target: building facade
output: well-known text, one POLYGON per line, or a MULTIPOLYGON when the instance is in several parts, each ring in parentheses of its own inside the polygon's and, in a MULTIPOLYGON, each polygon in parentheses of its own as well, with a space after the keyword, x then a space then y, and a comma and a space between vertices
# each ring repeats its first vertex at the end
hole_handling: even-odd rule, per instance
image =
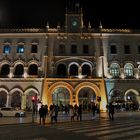
POLYGON ((132 107, 138 109, 140 104, 140 79, 139 81, 140 73, 140 33, 138 30, 122 29, 104 29, 100 23, 99 29, 91 28, 90 22, 86 28, 83 22, 83 14, 81 8, 78 7, 74 9, 66 10, 65 19, 65 23, 63 27, 58 25, 56 28, 50 28, 48 22, 45 28, 27 29, 0 29, 0 106, 7 106, 20 107, 23 109, 32 108, 32 102, 31 100, 32 96, 36 96, 37 101, 50 106, 51 104, 66 105, 77 105, 82 104, 84 110, 87 110, 92 102, 96 102, 101 111, 106 111, 106 107, 107 103, 113 101, 120 108, 126 108, 130 109, 132 107))

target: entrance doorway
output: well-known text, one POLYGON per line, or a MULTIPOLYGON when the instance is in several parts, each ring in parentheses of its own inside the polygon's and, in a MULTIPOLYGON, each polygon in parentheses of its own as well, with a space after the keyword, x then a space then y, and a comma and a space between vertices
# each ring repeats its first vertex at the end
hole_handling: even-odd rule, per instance
POLYGON ((27 94, 26 99, 26 107, 27 111, 32 111, 33 108, 32 103, 32 96, 38 97, 37 96, 37 94, 35 92, 31 91, 27 94))
POLYGON ((78 94, 78 100, 79 104, 82 104, 82 107, 83 111, 90 111, 91 110, 91 106, 93 102, 96 102, 96 97, 97 99, 95 92, 90 88, 82 88, 78 94))
POLYGON ((60 88, 56 88, 53 92, 52 97, 52 102, 54 105, 58 105, 60 109, 60 110, 64 110, 65 107, 69 106, 70 100, 70 96, 69 92, 66 88, 62 87, 58 87, 60 88))
POLYGON ((0 91, 0 107, 2 107, 6 106, 7 98, 7 93, 4 91, 0 91))
POLYGON ((131 91, 127 93, 126 98, 126 104, 125 102, 126 106, 126 110, 138 110, 139 109, 139 105, 138 98, 140 97, 133 92, 131 91))

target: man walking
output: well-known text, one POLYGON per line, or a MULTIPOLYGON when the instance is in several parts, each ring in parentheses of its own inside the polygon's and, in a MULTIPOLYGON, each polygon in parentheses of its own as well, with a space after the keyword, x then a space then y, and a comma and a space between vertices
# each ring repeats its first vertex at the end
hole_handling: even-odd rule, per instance
POLYGON ((112 120, 114 120, 114 112, 115 114, 114 109, 114 105, 111 103, 113 102, 111 102, 108 107, 109 113, 109 118, 112 120))

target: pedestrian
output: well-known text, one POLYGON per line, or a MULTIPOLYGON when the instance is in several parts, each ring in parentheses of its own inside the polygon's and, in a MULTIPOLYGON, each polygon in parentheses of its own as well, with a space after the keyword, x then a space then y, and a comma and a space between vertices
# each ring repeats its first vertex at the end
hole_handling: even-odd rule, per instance
POLYGON ((55 106, 53 106, 53 107, 50 111, 51 122, 52 124, 54 119, 56 123, 57 121, 55 109, 55 106))
POLYGON ((41 105, 41 108, 39 110, 40 122, 40 124, 45 124, 45 112, 44 105, 41 105))
POLYGON ((78 107, 78 111, 77 120, 79 120, 79 118, 81 122, 82 120, 82 106, 81 103, 78 107))
POLYGON ((74 121, 74 114, 75 116, 74 112, 74 108, 71 104, 70 108, 70 112, 69 113, 71 120, 72 121, 74 121))
POLYGON ((96 117, 97 106, 96 105, 93 101, 92 105, 91 109, 92 108, 93 119, 97 118, 96 117))
POLYGON ((111 101, 109 105, 108 104, 109 117, 111 120, 114 120, 114 112, 115 114, 114 110, 114 106, 111 101))
POLYGON ((55 122, 57 122, 57 119, 59 110, 59 106, 57 105, 55 105, 54 109, 55 107, 55 122))

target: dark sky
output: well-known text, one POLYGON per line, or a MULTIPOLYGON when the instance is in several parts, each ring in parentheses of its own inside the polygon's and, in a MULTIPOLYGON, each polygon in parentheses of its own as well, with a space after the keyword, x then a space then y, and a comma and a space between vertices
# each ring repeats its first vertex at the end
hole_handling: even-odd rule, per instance
MULTIPOLYGON (((57 24, 64 25, 65 14, 66 4, 66 0, 7 0, 0 0, 0 27, 7 27, 5 28, 12 27, 22 28, 25 27, 45 27, 47 20, 49 23, 51 28, 52 27, 56 27, 57 24)), ((104 28, 129 28, 140 29, 140 19, 139 4, 136 2, 139 0, 131 0, 127 1, 119 0, 77 0, 77 1, 80 1, 82 5, 83 9, 84 22, 86 26, 89 20, 90 21, 93 28, 98 28, 100 21, 101 21, 104 28)), ((76 0, 71 0, 67 0, 68 1, 72 2, 76 0)))

